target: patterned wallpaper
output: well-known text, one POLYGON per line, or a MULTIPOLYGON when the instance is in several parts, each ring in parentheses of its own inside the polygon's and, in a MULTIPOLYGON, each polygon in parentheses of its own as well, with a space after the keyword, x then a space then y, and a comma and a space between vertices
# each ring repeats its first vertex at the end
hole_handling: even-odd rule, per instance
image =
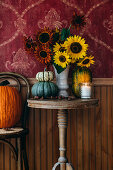
POLYGON ((51 28, 55 28, 56 26, 61 29, 69 24, 74 10, 79 14, 85 15, 87 19, 87 23, 80 33, 86 40, 89 45, 89 49, 91 54, 95 56, 95 64, 91 68, 94 77, 98 78, 99 77, 105 78, 109 77, 113 77, 113 0, 0 0, 0 71, 12 71, 20 73, 28 77, 35 77, 36 73, 43 70, 44 66, 40 63, 32 56, 24 51, 23 36, 28 35, 33 35, 38 30, 45 26, 49 26, 51 28))

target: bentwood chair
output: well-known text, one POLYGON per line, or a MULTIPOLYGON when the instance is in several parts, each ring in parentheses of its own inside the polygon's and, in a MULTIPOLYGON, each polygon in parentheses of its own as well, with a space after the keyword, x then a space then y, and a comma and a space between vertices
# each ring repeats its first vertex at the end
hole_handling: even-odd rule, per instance
MULTIPOLYGON (((13 127, 6 129, 0 129, 0 143, 3 143, 8 145, 12 151, 17 162, 17 169, 19 170, 23 170, 23 161, 24 163, 25 170, 29 170, 28 162, 27 158, 26 149, 26 136, 28 133, 28 129, 26 127, 26 121, 28 114, 27 99, 29 98, 30 92, 30 86, 28 80, 23 76, 19 74, 11 72, 1 72, 0 75, 0 81, 7 80, 17 88, 21 94, 22 85, 26 90, 26 96, 24 100, 24 102, 22 102, 23 106, 23 109, 21 118, 20 122, 18 126, 17 125, 13 127), (17 144, 14 146, 11 142, 10 138, 15 138, 15 142, 17 144)), ((25 92, 25 91, 24 89, 24 94, 25 92)))

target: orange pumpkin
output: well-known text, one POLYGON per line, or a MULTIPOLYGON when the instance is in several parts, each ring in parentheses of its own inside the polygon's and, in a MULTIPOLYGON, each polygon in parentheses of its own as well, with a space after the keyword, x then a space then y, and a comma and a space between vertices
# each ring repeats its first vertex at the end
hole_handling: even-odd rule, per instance
POLYGON ((14 126, 20 119, 22 111, 22 104, 20 95, 17 89, 13 87, 5 86, 0 86, 0 128, 6 128, 14 126))

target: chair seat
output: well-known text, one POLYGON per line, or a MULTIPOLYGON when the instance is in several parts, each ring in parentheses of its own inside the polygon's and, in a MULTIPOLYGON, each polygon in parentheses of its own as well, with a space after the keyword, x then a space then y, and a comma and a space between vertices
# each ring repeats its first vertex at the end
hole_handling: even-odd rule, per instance
POLYGON ((0 129, 0 139, 13 138, 18 137, 22 137, 23 135, 27 135, 28 133, 28 129, 25 129, 17 127, 15 128, 10 128, 4 129, 0 129))

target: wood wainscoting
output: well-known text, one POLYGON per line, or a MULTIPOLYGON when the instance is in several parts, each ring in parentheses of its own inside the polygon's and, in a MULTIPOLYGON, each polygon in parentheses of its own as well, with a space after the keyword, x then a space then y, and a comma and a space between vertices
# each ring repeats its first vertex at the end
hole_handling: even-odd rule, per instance
MULTIPOLYGON (((68 125, 67 148, 67 155, 69 162, 71 162, 76 170, 113 170, 113 78, 101 79, 93 79, 94 87, 94 97, 99 99, 99 106, 95 108, 88 109, 82 110, 70 110, 68 116, 68 125)), ((27 137, 27 142, 26 144, 30 170, 52 170, 52 166, 56 163, 59 156, 58 143, 58 138, 57 115, 57 110, 31 109, 30 108, 30 112, 28 116, 27 126, 29 127, 29 134, 27 137)), ((8 147, 0 143, 0 170, 17 170, 16 163, 12 153, 8 147)), ((35 83, 35 79, 30 79, 31 85, 35 83)), ((23 85, 23 97, 24 95, 24 87, 23 85)), ((15 142, 13 139, 12 141, 14 144, 15 142)))

